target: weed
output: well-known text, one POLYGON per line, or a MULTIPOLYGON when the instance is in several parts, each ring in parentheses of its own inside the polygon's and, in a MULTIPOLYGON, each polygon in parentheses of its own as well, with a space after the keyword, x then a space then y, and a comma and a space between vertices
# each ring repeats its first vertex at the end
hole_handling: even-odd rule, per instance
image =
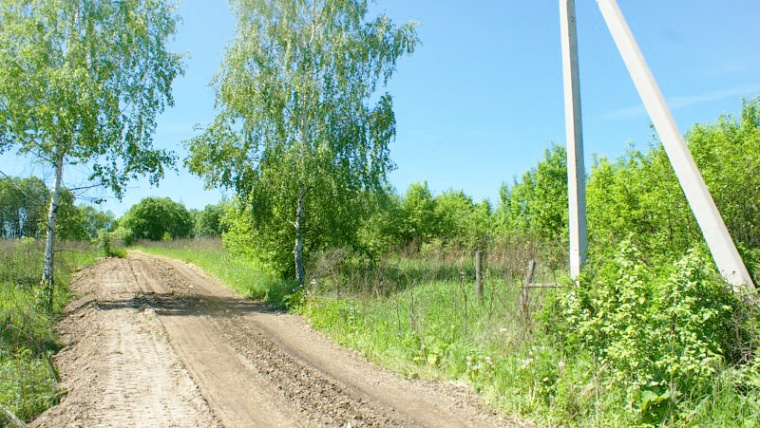
MULTIPOLYGON (((508 273, 505 266, 519 267, 530 255, 509 255, 510 260, 490 261, 486 273, 486 294, 482 302, 476 299, 470 259, 437 251, 425 257, 387 257, 372 265, 363 267, 345 253, 327 260, 318 283, 312 285, 301 311, 312 320, 313 326, 326 332, 340 343, 361 351, 366 357, 407 376, 450 379, 469 384, 507 412, 525 415, 551 425, 614 426, 694 425, 749 426, 757 420, 759 396, 757 369, 746 363, 754 358, 758 316, 725 288, 704 254, 697 250, 660 270, 646 266, 633 247, 623 245, 611 261, 581 279, 582 286, 533 293, 531 302, 539 316, 538 323, 520 318, 518 310, 522 272, 508 273)), ((539 280, 557 281, 552 271, 542 271, 539 280)), ((502 257, 510 253, 504 251, 494 253, 502 257)))
POLYGON ((29 420, 57 402, 61 395, 57 385, 58 376, 51 361, 51 355, 60 348, 53 327, 54 316, 60 313, 68 300, 67 279, 79 266, 94 262, 95 249, 86 243, 64 243, 57 248, 55 259, 56 267, 54 311, 52 315, 45 310, 39 284, 42 268, 43 244, 32 239, 16 241, 0 241, 0 404, 24 420, 29 420))

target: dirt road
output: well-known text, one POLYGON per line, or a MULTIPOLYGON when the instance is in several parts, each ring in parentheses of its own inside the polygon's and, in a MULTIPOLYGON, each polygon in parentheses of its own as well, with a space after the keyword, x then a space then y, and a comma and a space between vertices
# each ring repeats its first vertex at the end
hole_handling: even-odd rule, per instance
POLYGON ((72 286, 81 298, 70 305, 60 327, 66 347, 56 358, 68 393, 60 405, 44 413, 32 426, 184 427, 397 426, 463 427, 472 426, 516 426, 480 405, 468 392, 453 385, 401 379, 342 349, 309 328, 301 317, 274 312, 259 304, 245 301, 189 264, 133 252, 128 259, 105 259, 81 273, 72 286))

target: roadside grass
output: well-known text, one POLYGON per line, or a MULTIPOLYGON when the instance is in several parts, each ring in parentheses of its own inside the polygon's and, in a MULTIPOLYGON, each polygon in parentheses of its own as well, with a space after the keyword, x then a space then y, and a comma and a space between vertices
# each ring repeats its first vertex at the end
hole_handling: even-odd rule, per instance
MULTIPOLYGON (((760 427, 760 357, 738 365, 716 365, 712 385, 695 394, 687 390, 676 396, 643 391, 631 399, 630 390, 615 382, 616 369, 609 366, 609 351, 590 351, 582 341, 562 339, 574 326, 557 315, 558 303, 566 299, 570 288, 530 290, 531 317, 522 316, 520 306, 527 259, 539 260, 535 282, 569 284, 546 251, 503 250, 490 255, 483 269, 484 287, 483 300, 476 298, 472 253, 439 250, 415 254, 400 252, 371 262, 341 248, 316 255, 308 272, 306 288, 296 293, 286 294, 284 283, 257 265, 227 255, 220 240, 163 242, 137 247, 141 250, 192 262, 248 297, 265 299, 271 304, 287 307, 308 317, 312 325, 341 344, 358 351, 368 359, 409 378, 437 379, 468 386, 482 395, 494 408, 548 426, 685 426, 760 427)), ((654 350, 652 358, 670 357, 669 350, 654 350)), ((605 281, 607 273, 601 272, 598 280, 605 281)), ((750 324, 757 319, 749 315, 745 318, 750 324)), ((649 327, 635 324, 632 331, 649 327)), ((590 340, 604 340, 604 333, 590 340)), ((642 361, 650 356, 640 355, 642 361)))
MULTIPOLYGON (((493 255, 483 270, 483 300, 477 300, 474 263, 469 252, 416 256, 387 256, 375 266, 362 268, 345 261, 338 267, 324 268, 341 257, 323 256, 329 260, 316 261, 315 275, 324 277, 311 280, 302 304, 297 310, 310 319, 312 325, 343 345, 358 351, 366 358, 406 377, 451 381, 468 386, 484 396, 492 405, 509 413, 538 419, 537 415, 547 407, 537 394, 529 393, 541 380, 529 372, 535 368, 525 362, 542 348, 532 331, 536 328, 531 321, 523 318, 519 309, 525 272, 520 268, 527 257, 536 255, 512 255, 507 259, 504 254, 493 255)), ((553 283, 558 280, 546 262, 541 264, 536 281, 553 283)), ((542 290, 531 295, 533 310, 540 306, 543 295, 554 291, 542 290)))
MULTIPOLYGON (((44 298, 38 285, 42 272, 42 263, 44 252, 44 243, 30 239, 13 241, 0 241, 0 404, 27 422, 46 409, 57 403, 62 394, 57 385, 57 374, 50 358, 60 347, 53 325, 56 316, 60 315, 69 298, 68 285, 70 276, 81 266, 93 263, 97 255, 96 249, 88 243, 63 242, 57 249, 55 256, 55 283, 53 316, 44 310, 44 298)), ((3 420, 0 416, 0 426, 3 420)))
POLYGON ((442 281, 426 283, 387 297, 333 296, 309 295, 300 311, 310 319, 314 327, 327 333, 341 344, 359 350, 368 358, 410 378, 450 379, 470 383, 479 391, 487 393, 490 388, 486 379, 498 361, 493 356, 511 354, 522 345, 528 333, 522 329, 522 322, 511 308, 515 307, 513 301, 519 296, 519 286, 515 284, 501 287, 494 281, 486 281, 487 291, 482 301, 478 302, 472 282, 442 281))
MULTIPOLYGON (((406 377, 449 381, 472 388, 494 407, 521 418, 548 425, 631 426, 631 421, 619 415, 624 414, 619 397, 611 396, 596 378, 585 376, 594 359, 571 362, 564 358, 559 346, 544 335, 538 322, 521 316, 519 308, 523 282, 514 279, 509 281, 489 274, 485 281, 483 301, 477 300, 473 279, 422 282, 412 288, 387 296, 347 293, 341 296, 309 293, 298 311, 310 319, 312 326, 326 334, 342 345, 356 350, 368 359, 406 377)), ((544 300, 558 291, 546 289, 532 292, 531 305, 533 310, 539 311, 544 300)))
POLYGON ((285 281, 254 262, 230 255, 224 248, 221 239, 191 239, 155 242, 142 241, 130 248, 151 254, 169 257, 195 264, 205 272, 214 276, 223 283, 243 296, 250 299, 260 299, 271 305, 278 307, 284 307, 291 288, 285 281))
MULTIPOLYGON (((358 270, 349 261, 320 273, 329 277, 311 280, 299 311, 311 320, 312 325, 343 345, 357 350, 368 359, 410 378, 424 378, 452 381, 470 386, 485 397, 493 406, 544 425, 565 426, 627 427, 632 426, 687 426, 760 427, 760 357, 754 356, 754 362, 731 365, 725 363, 715 366, 714 383, 698 391, 678 389, 678 382, 690 382, 692 378, 651 378, 651 385, 636 393, 614 379, 627 373, 609 365, 611 350, 591 351, 578 339, 569 347, 560 330, 574 330, 573 322, 563 320, 555 305, 567 296, 572 288, 530 290, 531 318, 520 316, 520 296, 524 272, 510 272, 499 258, 485 270, 484 300, 476 299, 472 262, 466 253, 458 256, 413 258, 387 257, 377 266, 358 270), (653 393, 664 385, 666 393, 653 393)), ((688 361, 687 354, 662 348, 628 359, 638 361, 650 358, 675 370, 688 361)), ((535 282, 556 282, 570 286, 568 280, 544 268, 535 282)), ((678 307, 680 321, 710 313, 678 307)), ((600 324, 597 339, 618 334, 600 324)), ((644 331, 653 327, 643 324, 630 324, 626 331, 644 331)), ((330 260, 349 259, 327 256, 328 262, 318 260, 315 266, 330 265, 330 260)), ((757 331, 756 319, 748 314, 749 329, 757 331)), ((510 266, 522 266, 522 261, 513 261, 510 266)), ((672 337, 679 341, 677 328, 672 337)), ((687 301, 699 301, 685 295, 687 301)))

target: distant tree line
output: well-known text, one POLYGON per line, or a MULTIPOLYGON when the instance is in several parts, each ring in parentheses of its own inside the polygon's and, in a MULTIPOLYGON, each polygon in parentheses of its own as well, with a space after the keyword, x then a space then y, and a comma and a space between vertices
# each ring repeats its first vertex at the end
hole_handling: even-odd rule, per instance
MULTIPOLYGON (((306 256, 331 248, 348 248, 371 259, 400 249, 415 251, 432 246, 443 249, 488 249, 517 238, 564 247, 567 243, 567 181, 565 148, 554 145, 545 151, 543 160, 511 183, 502 185, 496 207, 488 201, 477 202, 461 191, 451 190, 435 195, 425 182, 412 184, 401 196, 389 188, 382 192, 366 192, 354 199, 350 208, 339 206, 313 212, 311 222, 306 229, 306 256), (335 216, 330 210, 352 210, 352 221, 332 223, 335 216)), ((629 238, 651 259, 684 253, 703 239, 661 145, 654 141, 646 151, 630 148, 618 159, 596 156, 587 178, 588 220, 592 255, 602 253, 629 238)), ((745 102, 740 116, 723 115, 716 123, 695 126, 686 134, 689 146, 733 237, 742 248, 760 248, 760 99, 745 102)), ((260 222, 257 201, 237 198, 226 211, 225 222, 229 227, 224 240, 230 250, 264 261, 285 274, 292 274, 292 246, 287 238, 287 229, 273 229, 271 222, 260 222)))
MULTIPOLYGON (((39 238, 45 234, 50 200, 50 191, 44 182, 36 177, 23 178, 13 177, 0 177, 0 237, 8 239, 27 237, 39 238)), ((110 230, 114 222, 114 215, 109 212, 104 212, 86 204, 75 205, 75 194, 64 187, 61 192, 57 213, 59 219, 56 233, 57 239, 73 241, 93 239, 100 229, 110 230)))
MULTIPOLYGON (((198 237, 196 238, 219 237, 226 231, 226 225, 223 221, 226 203, 210 204, 199 210, 188 209, 181 203, 173 201, 169 198, 148 197, 131 207, 126 214, 117 220, 110 211, 102 211, 88 204, 77 204, 74 193, 63 187, 58 208, 58 225, 56 232, 58 239, 70 241, 93 240, 101 229, 113 233, 119 238, 131 243, 136 240, 155 240, 198 237)), ((0 177, 0 238, 9 239, 28 237, 37 239, 44 237, 50 200, 50 190, 42 180, 36 177, 23 178, 15 177, 0 177)))
POLYGON ((114 232, 115 237, 129 244, 139 240, 148 240, 153 241, 190 238, 194 237, 199 238, 219 237, 227 229, 223 221, 225 206, 224 202, 214 205, 207 205, 201 210, 187 209, 182 203, 173 201, 169 198, 147 197, 130 208, 117 222, 117 226, 114 232))

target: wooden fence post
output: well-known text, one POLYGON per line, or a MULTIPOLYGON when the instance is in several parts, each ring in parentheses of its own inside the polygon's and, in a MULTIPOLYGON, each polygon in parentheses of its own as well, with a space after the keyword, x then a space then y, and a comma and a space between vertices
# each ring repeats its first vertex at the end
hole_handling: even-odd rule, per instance
POLYGON ((483 297, 483 278, 482 271, 483 255, 480 250, 475 250, 475 259, 476 281, 476 293, 478 301, 482 301, 483 297))
POLYGON ((525 319, 529 319, 530 315, 530 311, 529 290, 532 280, 535 268, 535 263, 533 259, 528 262, 528 266, 522 292, 522 300, 521 304, 522 314, 525 319))

